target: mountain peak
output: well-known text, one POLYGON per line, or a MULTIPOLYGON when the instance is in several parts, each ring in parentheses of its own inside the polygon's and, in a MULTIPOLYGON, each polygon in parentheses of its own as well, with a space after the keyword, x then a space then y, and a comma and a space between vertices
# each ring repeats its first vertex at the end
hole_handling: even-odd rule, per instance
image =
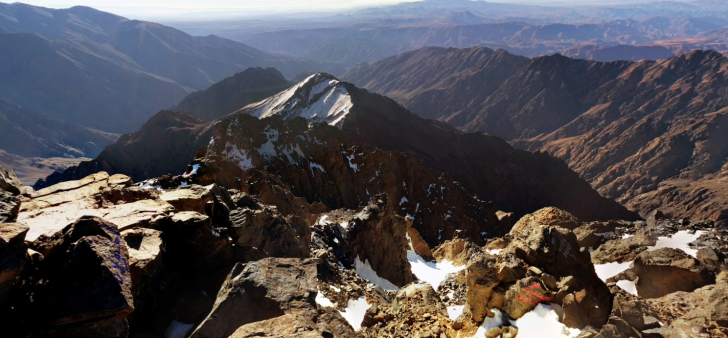
POLYGON ((289 120, 299 116, 313 122, 325 122, 330 125, 341 128, 344 119, 348 114, 353 106, 350 94, 341 81, 329 74, 323 73, 316 73, 286 90, 263 101, 249 105, 238 111, 260 118, 264 118, 279 115, 285 120, 289 120))

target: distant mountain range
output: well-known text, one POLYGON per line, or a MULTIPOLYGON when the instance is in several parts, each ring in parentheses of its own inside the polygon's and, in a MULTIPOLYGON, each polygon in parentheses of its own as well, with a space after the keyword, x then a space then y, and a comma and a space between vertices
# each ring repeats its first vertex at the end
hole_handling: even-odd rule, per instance
POLYGON ((0 5, 0 96, 11 100, 23 107, 57 119, 109 132, 127 132, 136 129, 157 110, 170 107, 195 90, 203 89, 248 67, 275 67, 289 78, 306 71, 328 70, 334 72, 344 70, 336 65, 318 63, 267 53, 243 44, 215 36, 195 37, 175 29, 154 23, 130 20, 86 7, 76 7, 59 10, 14 3, 0 5))
POLYGON ((465 49, 426 48, 358 67, 344 75, 344 79, 357 85, 393 98, 421 116, 447 122, 461 130, 469 132, 481 131, 502 137, 518 147, 534 151, 545 151, 564 160, 604 195, 615 199, 645 215, 659 205, 678 217, 720 220, 728 219, 725 206, 725 177, 728 167, 728 144, 725 131, 728 112, 728 59, 714 51, 698 51, 661 61, 621 62, 605 63, 572 59, 557 55, 531 59, 481 47, 465 49))
POLYGON ((503 49, 519 55, 534 56, 555 53, 585 44, 607 45, 624 44, 633 45, 677 38, 692 37, 705 32, 718 29, 723 26, 701 19, 656 17, 640 20, 614 20, 583 24, 552 23, 536 25, 518 21, 502 23, 478 23, 472 13, 450 13, 446 16, 429 22, 383 24, 378 22, 367 24, 295 29, 267 30, 262 32, 255 30, 246 32, 224 31, 219 33, 262 49, 306 57, 310 59, 351 64, 375 61, 407 51, 430 46, 465 48, 475 46, 482 46, 495 49, 503 49))

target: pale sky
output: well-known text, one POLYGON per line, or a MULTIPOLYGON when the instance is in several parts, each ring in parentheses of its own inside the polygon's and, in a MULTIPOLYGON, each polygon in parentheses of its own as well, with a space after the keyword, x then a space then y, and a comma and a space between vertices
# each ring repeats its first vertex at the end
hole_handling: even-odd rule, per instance
MULTIPOLYGON (((325 10, 333 11, 347 8, 418 1, 420 0, 279 0, 20 0, 17 2, 52 8, 66 8, 80 5, 90 7, 124 16, 133 19, 170 19, 186 17, 216 17, 223 18, 227 16, 254 15, 281 12, 309 12, 325 10)), ((573 2, 579 4, 594 2, 643 2, 648 0, 504 0, 489 0, 490 2, 507 3, 551 3, 560 2, 561 4, 573 2)), ((7 0, 0 0, 0 2, 11 2, 7 0)))

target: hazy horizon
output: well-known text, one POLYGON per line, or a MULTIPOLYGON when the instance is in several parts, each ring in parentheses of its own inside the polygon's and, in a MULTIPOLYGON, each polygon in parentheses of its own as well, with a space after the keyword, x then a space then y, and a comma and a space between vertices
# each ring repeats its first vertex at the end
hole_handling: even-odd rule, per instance
MULTIPOLYGON (((159 0, 153 1, 129 0, 120 5, 118 1, 79 0, 28 0, 19 2, 31 5, 57 9, 68 8, 76 6, 86 6, 134 19, 153 20, 151 19, 193 21, 284 13, 311 12, 339 12, 360 7, 366 7, 396 4, 406 2, 419 2, 424 0, 345 0, 341 1, 331 0, 298 1, 286 0, 268 0, 264 2, 248 0, 241 1, 225 0, 217 0, 202 2, 195 0, 159 0)), ((487 2, 498 3, 551 5, 560 6, 567 5, 572 1, 546 0, 496 0, 487 2)), ((578 5, 611 4, 626 4, 651 2, 651 0, 623 0, 601 1, 580 1, 578 5)))

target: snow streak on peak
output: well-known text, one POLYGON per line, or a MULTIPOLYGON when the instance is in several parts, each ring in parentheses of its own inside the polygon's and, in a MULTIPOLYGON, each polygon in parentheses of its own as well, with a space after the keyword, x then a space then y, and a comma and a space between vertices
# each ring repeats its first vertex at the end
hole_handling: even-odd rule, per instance
POLYGON ((277 114, 282 116, 284 120, 289 120, 295 117, 300 116, 314 122, 325 122, 330 125, 341 128, 344 119, 350 111, 353 105, 349 92, 344 87, 339 80, 327 74, 318 73, 309 77, 305 80, 278 94, 260 102, 248 105, 241 112, 260 118, 266 118, 277 114))

